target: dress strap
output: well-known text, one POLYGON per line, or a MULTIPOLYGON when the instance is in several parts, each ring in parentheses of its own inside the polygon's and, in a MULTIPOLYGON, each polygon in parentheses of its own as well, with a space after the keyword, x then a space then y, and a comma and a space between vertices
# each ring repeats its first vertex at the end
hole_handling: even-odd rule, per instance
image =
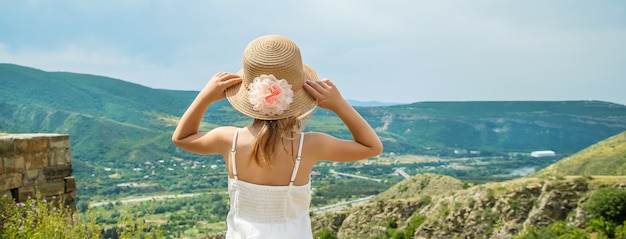
POLYGON ((292 173, 290 183, 289 185, 292 186, 297 175, 297 174, 299 167, 301 158, 301 154, 303 146, 304 134, 305 133, 301 132, 300 137, 298 151, 297 156, 295 161, 295 165, 292 173))
POLYGON ((238 180, 237 172, 236 167, 235 157, 236 153, 236 143, 238 135, 240 128, 237 128, 235 131, 233 138, 232 144, 230 157, 231 159, 231 164, 233 175, 235 180, 238 180))

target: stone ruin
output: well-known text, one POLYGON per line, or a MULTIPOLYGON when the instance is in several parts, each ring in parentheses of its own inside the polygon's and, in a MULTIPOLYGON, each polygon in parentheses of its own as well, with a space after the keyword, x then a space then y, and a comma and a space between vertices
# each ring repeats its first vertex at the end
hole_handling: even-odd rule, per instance
POLYGON ((63 134, 5 134, 0 136, 0 196, 6 195, 18 202, 23 202, 29 198, 36 198, 38 192, 42 198, 58 198, 63 199, 66 205, 75 208, 76 192, 76 184, 75 179, 72 175, 72 161, 70 147, 69 135, 63 134))

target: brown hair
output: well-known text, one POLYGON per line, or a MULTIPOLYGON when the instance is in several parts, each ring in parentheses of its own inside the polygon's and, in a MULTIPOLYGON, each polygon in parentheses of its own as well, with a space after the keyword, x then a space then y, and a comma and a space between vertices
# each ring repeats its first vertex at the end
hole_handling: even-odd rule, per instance
POLYGON ((295 139, 296 133, 298 133, 304 128, 304 124, 309 115, 314 111, 310 109, 310 111, 300 116, 294 116, 276 120, 270 120, 254 119, 254 124, 262 125, 256 138, 250 155, 250 159, 255 161, 260 166, 272 166, 272 157, 275 152, 276 146, 280 141, 283 145, 283 149, 288 153, 295 157, 293 154, 293 147, 290 152, 285 145, 284 139, 295 139))

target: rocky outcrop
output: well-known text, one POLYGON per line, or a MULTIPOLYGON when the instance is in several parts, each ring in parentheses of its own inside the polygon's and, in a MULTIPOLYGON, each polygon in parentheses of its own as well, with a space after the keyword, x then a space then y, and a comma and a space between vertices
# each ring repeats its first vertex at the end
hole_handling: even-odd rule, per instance
POLYGON ((341 238, 361 238, 361 235, 377 235, 385 233, 388 227, 398 227, 390 224, 393 224, 399 221, 404 221, 410 217, 420 205, 418 202, 409 200, 395 200, 391 201, 378 201, 365 206, 359 206, 350 214, 346 217, 336 235, 341 238))
POLYGON ((600 187, 610 186, 618 187, 626 182, 626 177, 611 177, 609 181, 601 177, 588 178, 578 177, 552 179, 525 178, 501 183, 491 183, 420 198, 380 200, 361 205, 345 211, 318 215, 313 218, 314 230, 325 228, 334 233, 340 238, 377 238, 393 229, 399 231, 406 230, 411 217, 422 216, 427 219, 414 230, 413 235, 403 235, 407 238, 491 238, 495 236, 499 238, 510 238, 528 227, 544 227, 558 220, 583 229, 589 217, 582 207, 593 191, 600 187))

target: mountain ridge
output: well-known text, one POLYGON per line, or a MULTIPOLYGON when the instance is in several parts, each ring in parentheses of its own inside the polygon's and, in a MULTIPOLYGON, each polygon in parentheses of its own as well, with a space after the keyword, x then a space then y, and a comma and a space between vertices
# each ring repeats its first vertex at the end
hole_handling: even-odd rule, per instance
MULTIPOLYGON (((612 103, 596 101, 499 101, 464 102, 417 102, 409 104, 374 107, 355 107, 377 131, 385 146, 385 151, 406 154, 451 155, 455 149, 479 151, 484 154, 496 154, 504 152, 528 152, 541 149, 550 149, 563 154, 571 154, 609 136, 626 130, 626 106, 612 103)), ((47 72, 27 67, 9 64, 0 64, 0 92, 3 96, 0 106, 0 130, 8 132, 39 132, 72 133, 74 140, 81 141, 84 134, 81 129, 101 129, 102 120, 109 122, 118 122, 118 128, 106 128, 106 131, 123 132, 125 127, 142 127, 161 132, 150 137, 163 138, 158 143, 166 150, 164 157, 194 157, 174 150, 167 137, 173 130, 178 119, 198 92, 155 89, 108 77, 62 72, 47 72), (63 116, 83 115, 95 122, 84 122, 84 128, 69 130, 64 124, 63 116), (47 119, 48 124, 43 125, 28 119, 47 119)), ((251 121, 233 109, 225 99, 211 105, 203 120, 204 129, 227 124, 244 126, 251 121)), ((344 138, 351 138, 350 133, 336 116, 328 110, 318 109, 307 123, 307 130, 320 131, 344 138)), ((100 139, 118 141, 122 139, 93 136, 100 139)), ((120 145, 120 143, 103 141, 101 145, 120 145)), ((143 139, 132 136, 124 140, 139 141, 143 139)), ((98 147, 94 143, 88 147, 98 147)))
MULTIPOLYGON (((171 144, 171 134, 180 116, 198 92, 153 89, 111 78, 84 74, 66 73, 51 73, 16 65, 0 64, 0 132, 17 133, 53 132, 70 134, 75 171, 90 187, 99 185, 108 176, 94 170, 115 165, 129 169, 159 160, 166 160, 174 166, 181 158, 212 163, 223 162, 219 156, 203 156, 186 153, 171 144)), ((401 182, 381 194, 369 204, 360 205, 342 212, 316 215, 313 220, 316 231, 325 227, 342 238, 366 238, 400 231, 425 238, 484 237, 495 235, 511 235, 524 227, 543 226, 553 222, 549 217, 581 224, 586 222, 577 216, 586 214, 579 206, 599 187, 626 187, 626 178, 619 176, 555 176, 527 177, 503 182, 476 185, 446 176, 429 174, 419 174, 401 182), (424 221, 410 233, 413 220, 424 221)), ((374 107, 355 107, 376 130, 385 145, 385 156, 409 154, 435 155, 443 160, 454 157, 474 157, 470 155, 455 155, 456 151, 477 151, 479 156, 494 155, 505 157, 510 153, 529 153, 534 150, 555 149, 559 157, 569 156, 598 142, 626 130, 626 106, 600 101, 503 101, 465 102, 416 102, 411 104, 374 107)), ((244 127, 251 120, 238 113, 225 100, 213 103, 203 119, 201 130, 207 130, 226 123, 244 127)), ((349 132, 337 117, 329 111, 319 108, 307 123, 307 129, 329 133, 344 138, 350 138, 349 132)), ((176 180, 191 175, 185 172, 168 171, 163 180, 176 180)), ((219 186, 219 180, 206 180, 205 185, 196 185, 200 189, 219 186)), ((114 186, 98 192, 103 195, 125 189, 114 186)), ((115 183, 138 179, 146 174, 138 174, 139 178, 108 179, 115 183)), ((169 185, 174 192, 180 185, 169 185)))

